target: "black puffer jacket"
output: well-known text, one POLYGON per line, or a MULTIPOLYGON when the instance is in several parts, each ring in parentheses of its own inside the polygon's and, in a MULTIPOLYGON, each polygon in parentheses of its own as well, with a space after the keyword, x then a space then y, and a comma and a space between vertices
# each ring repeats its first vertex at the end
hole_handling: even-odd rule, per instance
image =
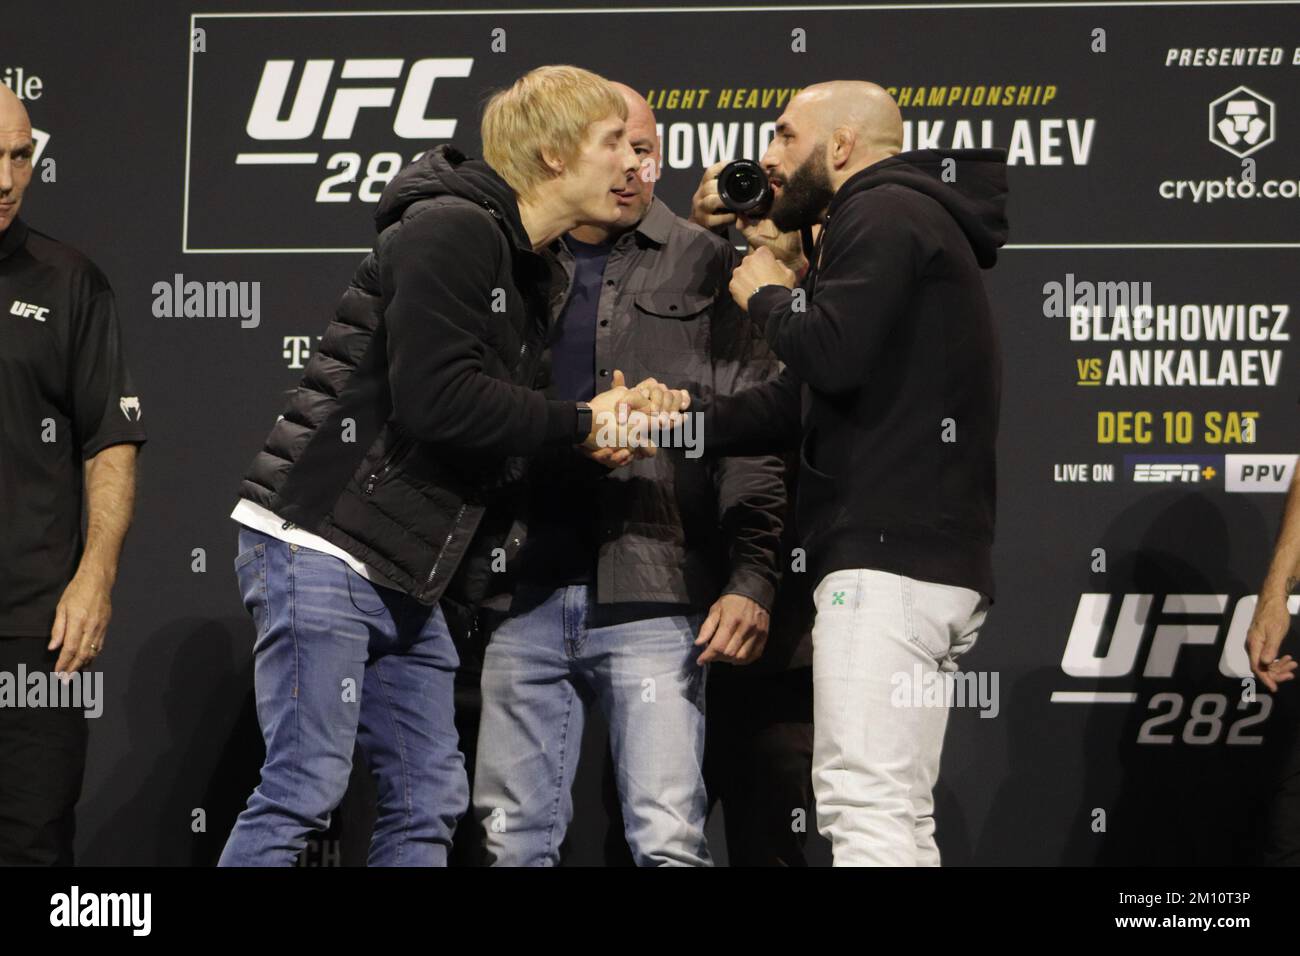
POLYGON ((525 458, 550 445, 572 444, 578 416, 573 402, 551 401, 532 388, 542 358, 549 280, 547 265, 532 251, 512 190, 485 162, 468 159, 444 144, 406 167, 385 189, 375 215, 380 237, 356 272, 301 381, 242 481, 242 495, 291 523, 322 537, 372 566, 427 605, 446 594, 471 603, 480 597, 491 572, 486 557, 497 544, 513 550, 510 501, 520 492, 525 458), (483 559, 465 561, 471 549, 483 559))

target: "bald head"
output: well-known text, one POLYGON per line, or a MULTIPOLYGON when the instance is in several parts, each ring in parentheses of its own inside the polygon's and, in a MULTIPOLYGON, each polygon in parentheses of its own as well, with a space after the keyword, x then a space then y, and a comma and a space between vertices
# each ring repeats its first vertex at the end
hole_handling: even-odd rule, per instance
POLYGON ((653 137, 655 129, 655 117, 647 101, 638 91, 627 85, 616 81, 610 82, 623 97, 628 107, 627 123, 629 131, 629 139, 633 138, 633 130, 648 130, 653 137))
POLYGON ((0 232, 4 232, 17 216, 26 187, 30 183, 34 150, 31 122, 23 102, 6 86, 0 83, 0 232))
POLYGON ((818 139, 829 143, 837 134, 852 136, 850 165, 857 165, 861 160, 861 168, 901 151, 903 132, 902 118, 896 102, 884 88, 872 82, 837 80, 812 85, 803 89, 791 102, 791 108, 799 110, 816 128, 818 139))
POLYGON ((0 84, 0 130, 23 129, 30 135, 31 125, 25 106, 15 93, 7 86, 0 84))

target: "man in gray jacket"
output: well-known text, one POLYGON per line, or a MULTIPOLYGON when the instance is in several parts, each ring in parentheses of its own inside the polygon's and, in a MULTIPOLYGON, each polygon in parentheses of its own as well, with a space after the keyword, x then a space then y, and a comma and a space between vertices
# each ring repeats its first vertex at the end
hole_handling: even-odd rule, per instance
MULTIPOLYGON (((500 583, 505 593, 484 660, 474 802, 492 864, 554 865, 572 812, 571 790, 586 708, 595 702, 608 722, 627 840, 638 865, 709 865, 704 829, 707 808, 703 774, 705 665, 712 660, 746 664, 762 654, 776 582, 784 496, 781 461, 775 457, 708 459, 691 448, 667 449, 612 472, 564 449, 536 465, 526 542, 500 583)), ((776 365, 726 290, 735 254, 721 238, 676 216, 652 194, 660 156, 653 114, 638 93, 617 83, 628 104, 628 136, 644 165, 617 196, 625 212, 613 227, 581 226, 553 244, 557 319, 550 333, 551 399, 582 401, 609 387, 616 367, 632 381, 651 377, 698 395, 729 394, 774 376, 776 365)))

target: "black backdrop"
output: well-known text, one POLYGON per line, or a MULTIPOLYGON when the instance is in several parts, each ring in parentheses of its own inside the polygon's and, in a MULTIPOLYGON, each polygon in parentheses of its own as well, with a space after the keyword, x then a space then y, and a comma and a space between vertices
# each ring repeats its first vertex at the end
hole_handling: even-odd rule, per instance
MULTIPOLYGON (((999 681, 998 716, 954 712, 937 797, 940 843, 949 864, 1250 863, 1297 716, 1288 694, 1243 702, 1241 642, 1282 509, 1296 444, 1296 187, 1300 174, 1300 6, 1295 4, 919 5, 824 9, 698 8, 450 10, 354 15, 362 4, 209 0, 199 12, 181 3, 47 3, 12 12, 0 52, 0 77, 24 95, 42 146, 24 217, 89 254, 113 280, 151 441, 142 459, 138 512, 123 560, 104 669, 106 709, 94 724, 77 847, 85 864, 211 864, 255 779, 261 755, 251 696, 251 633, 231 573, 236 529, 228 517, 241 471, 263 438, 372 234, 373 197, 398 163, 447 138, 475 155, 484 95, 540 63, 575 62, 652 96, 665 136, 660 196, 682 214, 704 167, 716 159, 759 154, 790 91, 829 78, 870 78, 898 91, 913 145, 994 145, 1012 148, 1011 245, 986 281, 1000 323, 1005 360, 997 563, 1000 597, 966 666, 999 681), (1051 282, 1082 303, 1091 283, 1129 283, 1160 311, 1131 340, 1110 341, 1052 309, 1051 282), (259 283, 257 322, 230 315, 167 317, 154 288, 183 280, 259 283), (1263 47, 1264 64, 1209 65, 1189 51, 1263 47), (1254 195, 1206 198, 1206 182, 1223 191, 1253 175, 1254 195), (1239 308, 1255 329, 1208 332, 1239 308), (1107 422, 1142 423, 1151 430, 1103 431, 1107 422), (1124 372, 1144 361, 1155 367, 1146 381, 1124 372)), ((604 827, 595 760, 586 760, 567 860, 598 863, 604 827)), ((366 792, 360 779, 314 862, 352 862, 364 841, 366 792)), ((604 746, 596 726, 585 745, 590 757, 604 746)))

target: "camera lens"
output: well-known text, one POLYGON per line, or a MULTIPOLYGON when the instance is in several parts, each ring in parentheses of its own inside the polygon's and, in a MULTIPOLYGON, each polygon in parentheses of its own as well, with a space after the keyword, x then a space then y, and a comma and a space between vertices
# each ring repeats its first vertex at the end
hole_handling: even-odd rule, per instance
POLYGON ((749 170, 738 170, 731 179, 729 193, 740 202, 748 202, 753 200, 762 186, 749 170))
POLYGON ((767 176, 761 167, 753 160, 741 159, 727 164, 718 176, 718 191, 725 207, 732 212, 746 215, 750 218, 763 218, 770 206, 772 198, 767 176))

